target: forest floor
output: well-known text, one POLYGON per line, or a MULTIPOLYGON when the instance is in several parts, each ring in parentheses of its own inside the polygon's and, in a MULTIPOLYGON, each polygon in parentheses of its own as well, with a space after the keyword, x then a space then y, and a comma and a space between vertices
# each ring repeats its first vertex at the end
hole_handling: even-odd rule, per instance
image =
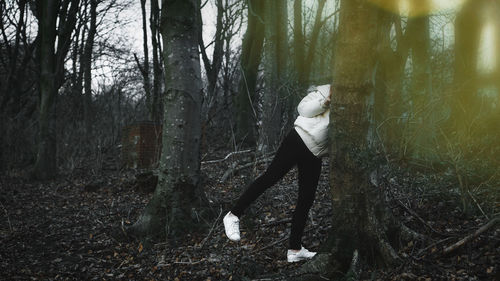
MULTIPOLYGON (((238 243, 231 242, 225 236, 221 220, 229 207, 252 177, 263 172, 264 164, 235 175, 222 184, 219 180, 230 165, 227 161, 202 165, 206 193, 219 217, 208 222, 210 231, 188 237, 174 246, 163 242, 146 248, 139 242, 128 238, 122 233, 122 227, 134 223, 153 194, 137 187, 136 171, 109 171, 93 175, 89 172, 73 173, 50 182, 35 182, 27 180, 23 174, 13 172, 0 177, 1 190, 0 195, 0 280, 267 280, 275 274, 291 275, 304 263, 288 264, 286 257, 290 220, 297 194, 296 171, 292 172, 255 202, 242 220, 242 240, 238 243)), ((401 169, 392 169, 384 175, 383 185, 392 190, 391 207, 395 215, 408 226, 426 236, 425 241, 403 242, 398 251, 404 262, 399 267, 375 270, 364 268, 361 278, 365 280, 500 280, 500 229, 498 224, 479 235, 450 255, 442 255, 442 249, 469 235, 492 219, 480 213, 465 215, 460 208, 460 201, 450 193, 442 194, 448 183, 440 181, 440 175, 411 174, 401 169)), ((332 211, 328 187, 327 164, 325 159, 315 203, 311 211, 302 243, 309 249, 321 252, 328 235, 332 211)))

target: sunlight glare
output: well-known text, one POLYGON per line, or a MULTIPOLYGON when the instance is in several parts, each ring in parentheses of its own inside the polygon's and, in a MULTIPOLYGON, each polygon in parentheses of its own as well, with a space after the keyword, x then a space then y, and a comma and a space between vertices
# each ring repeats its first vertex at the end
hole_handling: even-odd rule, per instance
POLYGON ((424 16, 434 14, 439 12, 457 9, 464 4, 465 0, 368 0, 372 3, 384 9, 399 15, 404 16, 424 16))
POLYGON ((479 72, 486 73, 490 73, 495 71, 497 58, 496 59, 496 54, 495 50, 497 37, 496 39, 495 25, 490 21, 484 27, 481 33, 481 36, 479 48, 479 54, 478 63, 477 67, 479 72))

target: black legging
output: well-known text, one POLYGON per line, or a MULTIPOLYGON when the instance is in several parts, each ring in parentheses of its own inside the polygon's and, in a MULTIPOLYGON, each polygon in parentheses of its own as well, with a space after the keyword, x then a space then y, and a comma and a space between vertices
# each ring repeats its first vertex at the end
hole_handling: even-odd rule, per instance
POLYGON ((321 170, 321 159, 317 157, 309 150, 300 137, 294 128, 286 137, 282 143, 270 165, 265 172, 250 185, 238 200, 231 211, 234 215, 241 217, 245 209, 267 189, 280 180, 290 169, 296 165, 298 166, 298 176, 299 186, 298 201, 293 215, 290 238, 290 249, 301 250, 301 240, 309 210, 313 203, 321 170))

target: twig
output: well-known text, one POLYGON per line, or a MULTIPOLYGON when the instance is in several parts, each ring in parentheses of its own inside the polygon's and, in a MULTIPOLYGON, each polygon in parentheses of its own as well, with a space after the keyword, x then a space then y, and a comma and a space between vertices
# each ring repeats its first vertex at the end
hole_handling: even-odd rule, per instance
POLYGON ((268 158, 264 158, 254 162, 250 162, 239 166, 233 166, 233 168, 228 169, 223 175, 220 180, 220 183, 224 183, 230 176, 236 172, 244 169, 249 168, 257 164, 265 163, 266 162, 270 160, 268 158))
POLYGON ((486 224, 481 227, 473 233, 467 236, 454 244, 447 247, 443 250, 443 255, 446 255, 456 250, 475 238, 492 227, 497 223, 500 221, 500 217, 497 217, 491 220, 486 224))
POLYGON ((4 210, 5 214, 6 218, 7 216, 8 225, 9 223, 9 227, 11 234, 13 231, 13 230, 10 219, 9 215, 7 210, 3 204, 3 203, 0 202, 1 205, 4 210))
POLYGON ((230 157, 234 155, 246 153, 252 152, 252 150, 245 150, 241 151, 236 151, 232 152, 227 155, 222 159, 213 160, 205 161, 201 162, 201 164, 207 164, 218 163, 222 162, 226 160, 230 157))
POLYGON ((418 252, 416 256, 418 257, 422 257, 420 256, 429 249, 434 247, 447 241, 451 239, 453 239, 453 237, 447 237, 447 238, 440 240, 428 246, 423 249, 422 249, 418 252))
POLYGON ((467 191, 469 195, 473 200, 477 206, 478 208, 487 220, 489 220, 489 217, 487 215, 482 209, 479 203, 478 202, 469 190, 467 191))
POLYGON ((195 265, 200 263, 204 261, 204 259, 196 261, 182 262, 184 261, 176 261, 172 263, 174 264, 189 265, 195 265))
POLYGON ((436 230, 428 223, 424 220, 414 211, 409 208, 403 203, 399 200, 397 200, 397 203, 406 209, 409 213, 415 217, 430 229, 437 234, 438 234, 441 236, 447 236, 447 235, 436 230))
POLYGON ((256 253, 262 251, 271 247, 278 244, 283 242, 289 238, 286 235, 285 237, 278 240, 268 245, 258 249, 252 251, 252 253, 256 253))
MULTIPOLYGON (((292 220, 291 218, 288 218, 284 219, 263 224, 261 227, 267 227, 274 226, 282 224, 291 222, 292 220)), ((327 214, 324 214, 316 216, 316 219, 322 218, 326 216, 331 216, 331 214, 329 213, 325 213, 327 214)))
POLYGON ((207 241, 208 241, 212 234, 215 227, 219 221, 220 218, 222 214, 222 209, 221 207, 219 214, 217 218, 214 222, 207 236, 203 241, 199 248, 199 249, 203 249, 207 241))

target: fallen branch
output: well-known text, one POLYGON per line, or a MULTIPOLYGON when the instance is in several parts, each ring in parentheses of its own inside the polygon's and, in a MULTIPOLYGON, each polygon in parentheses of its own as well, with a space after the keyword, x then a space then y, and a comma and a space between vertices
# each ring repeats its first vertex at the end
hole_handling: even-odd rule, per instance
POLYGON ((442 251, 443 255, 446 255, 460 248, 486 231, 491 228, 500 221, 500 217, 497 217, 491 220, 486 224, 481 227, 473 233, 467 236, 454 244, 447 247, 442 251))
POLYGON ((230 153, 223 158, 221 159, 205 161, 201 162, 201 164, 206 164, 219 163, 224 161, 228 159, 232 156, 239 154, 242 154, 252 152, 252 150, 244 150, 242 151, 235 151, 230 153))
POLYGON ((420 259, 424 253, 428 250, 437 246, 438 245, 448 241, 449 240, 453 239, 455 237, 447 237, 432 244, 420 250, 419 251, 416 256, 416 259, 420 259))
POLYGON ((267 245, 261 248, 256 249, 251 252, 252 254, 255 253, 259 252, 274 246, 281 243, 285 241, 290 237, 286 236, 285 237, 275 241, 270 244, 267 245))
MULTIPOLYGON (((261 225, 260 227, 263 228, 274 226, 291 222, 292 220, 292 218, 286 218, 281 220, 269 222, 261 225)), ((327 216, 331 216, 331 213, 328 213, 324 214, 316 216, 316 219, 319 219, 327 216)))
POLYGON ((220 183, 224 183, 230 176, 239 171, 244 169, 249 168, 255 165, 263 163, 270 161, 270 159, 268 158, 264 158, 260 159, 256 160, 258 161, 253 161, 245 164, 239 165, 233 165, 233 167, 229 168, 223 175, 220 180, 220 183))

